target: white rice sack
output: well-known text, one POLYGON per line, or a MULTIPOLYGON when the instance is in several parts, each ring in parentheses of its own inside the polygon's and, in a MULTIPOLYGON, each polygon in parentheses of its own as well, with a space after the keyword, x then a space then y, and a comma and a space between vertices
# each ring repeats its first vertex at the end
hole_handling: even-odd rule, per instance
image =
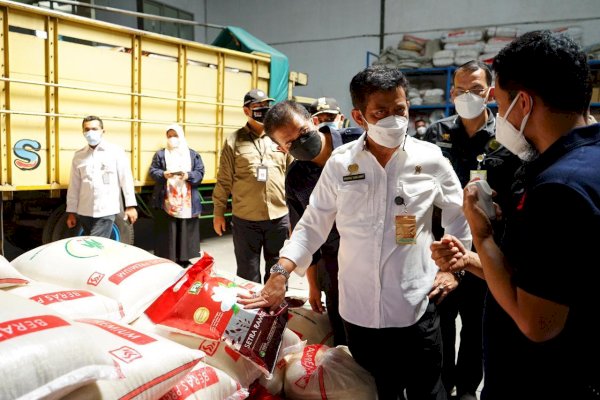
POLYGON ((47 283, 34 281, 29 284, 24 286, 18 286, 11 288, 5 290, 18 296, 30 299, 48 307, 55 311, 72 319, 83 318, 97 318, 118 321, 124 316, 123 309, 119 302, 108 297, 85 290, 64 288, 63 286, 47 283))
POLYGON ((123 321, 130 322, 136 318, 167 288, 176 281, 183 270, 179 265, 168 260, 157 257, 142 249, 102 237, 83 236, 64 239, 38 247, 21 255, 11 263, 19 272, 35 280, 56 284, 76 289, 87 290, 112 298, 122 304, 124 313, 123 321))
POLYGON ((2 375, 0 390, 0 399, 57 399, 85 384, 100 379, 118 379, 120 375, 113 362, 112 358, 91 340, 88 332, 76 323, 33 301, 0 290, 0 368, 2 375))
POLYGON ((132 326, 142 331, 157 334, 187 347, 194 349, 199 349, 205 353, 205 357, 203 361, 207 364, 223 371, 240 383, 242 387, 247 388, 262 375, 261 370, 252 362, 236 351, 227 346, 224 342, 206 339, 199 337, 170 331, 159 325, 154 324, 144 313, 142 316, 132 323, 132 326))
POLYGON ((0 288, 9 287, 17 285, 23 285, 28 284, 29 280, 15 269, 4 257, 0 255, 0 288))
POLYGON ((157 399, 166 393, 198 363, 204 355, 203 351, 190 349, 156 335, 140 332, 126 325, 120 325, 111 321, 94 319, 81 319, 76 321, 87 331, 89 338, 117 363, 124 379, 117 381, 111 381, 101 380, 83 387, 68 395, 65 399, 134 399, 138 400, 147 399, 157 399))
POLYGON ((300 340, 304 340, 309 344, 324 344, 329 346, 333 346, 333 331, 327 313, 320 314, 312 310, 308 302, 299 307, 293 307, 294 303, 288 300, 290 306, 288 309, 288 321, 287 328, 297 334, 300 340))
POLYGON ((449 66, 454 64, 454 57, 450 58, 434 58, 432 61, 433 65, 436 67, 444 67, 449 66))
POLYGON ((159 400, 208 400, 212 399, 217 400, 239 400, 246 399, 249 394, 247 390, 241 387, 241 385, 224 372, 200 361, 198 364, 164 395, 159 400))
POLYGON ((465 42, 453 43, 449 43, 445 45, 444 49, 449 50, 454 50, 456 51, 460 49, 465 50, 465 49, 474 50, 480 53, 482 52, 486 44, 482 41, 478 41, 476 42, 465 42))
POLYGON ((481 40, 484 35, 484 30, 457 30, 451 31, 443 34, 441 40, 445 43, 453 43, 469 41, 474 41, 481 40))
POLYGON ((280 395, 283 391, 285 372, 287 364, 285 358, 287 355, 301 352, 305 348, 306 342, 301 340, 293 331, 286 329, 284 333, 280 354, 278 356, 278 361, 274 369, 270 378, 263 375, 259 379, 259 384, 267 390, 271 394, 276 395, 280 395))
POLYGON ((304 348, 302 352, 292 354, 286 357, 287 364, 284 387, 286 398, 293 400, 320 400, 326 398, 330 400, 344 400, 349 399, 374 400, 378 397, 374 380, 370 374, 356 363, 344 345, 333 348, 321 345, 309 345, 304 348))

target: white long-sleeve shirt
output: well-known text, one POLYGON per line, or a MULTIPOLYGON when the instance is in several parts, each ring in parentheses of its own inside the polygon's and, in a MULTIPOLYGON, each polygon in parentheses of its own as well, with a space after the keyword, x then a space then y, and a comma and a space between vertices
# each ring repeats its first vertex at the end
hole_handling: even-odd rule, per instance
POLYGON ((360 326, 374 328, 411 326, 423 315, 428 304, 428 296, 438 269, 431 257, 430 245, 434 239, 432 231, 432 214, 434 205, 442 209, 442 225, 446 232, 455 235, 470 249, 471 233, 462 211, 463 193, 460 183, 449 161, 443 157, 439 147, 407 136, 405 146, 398 149, 383 168, 365 146, 365 133, 361 138, 337 149, 328 161, 310 198, 309 204, 293 233, 280 252, 280 256, 294 261, 297 266, 296 272, 303 275, 311 262, 313 254, 326 239, 335 220, 340 235, 339 262, 339 312, 346 321, 360 326), (415 245, 396 245, 395 215, 406 215, 416 215, 417 236, 415 245), (362 180, 343 180, 357 164, 359 170, 354 173, 366 175, 362 180), (394 203, 397 196, 402 197, 406 206, 394 203))
POLYGON ((137 206, 132 173, 123 149, 103 139, 94 149, 87 145, 75 153, 71 168, 70 181, 67 193, 67 212, 95 218, 118 214, 122 211, 121 198, 121 189, 124 196, 126 207, 137 206))

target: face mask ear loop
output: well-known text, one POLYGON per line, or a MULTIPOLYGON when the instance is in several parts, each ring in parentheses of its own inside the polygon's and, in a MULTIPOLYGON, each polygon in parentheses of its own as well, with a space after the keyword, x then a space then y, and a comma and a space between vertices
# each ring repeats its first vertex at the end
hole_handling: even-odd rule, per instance
POLYGON ((405 152, 405 146, 407 138, 408 135, 406 134, 405 133, 402 147, 403 152, 404 150, 405 152))

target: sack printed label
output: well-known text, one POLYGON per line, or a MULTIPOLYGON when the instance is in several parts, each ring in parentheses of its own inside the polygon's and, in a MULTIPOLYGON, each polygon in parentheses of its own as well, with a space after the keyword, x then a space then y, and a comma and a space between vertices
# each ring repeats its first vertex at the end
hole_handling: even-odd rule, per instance
POLYGON ((207 366, 190 372, 176 385, 166 394, 160 400, 168 400, 185 399, 194 393, 204 389, 219 382, 219 379, 215 370, 211 367, 207 366))
POLYGON ((112 356, 126 363, 130 363, 134 361, 143 357, 141 353, 134 349, 127 346, 122 347, 114 350, 108 351, 112 356))
POLYGON ((65 243, 65 251, 71 256, 77 258, 90 258, 99 256, 105 249, 104 245, 100 242, 90 237, 83 237, 81 238, 76 238, 69 240, 65 243))
POLYGON ((63 291, 47 293, 34 296, 29 299, 33 300, 44 305, 73 300, 94 296, 92 292, 81 290, 70 290, 68 291, 63 291))
POLYGON ((220 343, 217 341, 205 340, 200 343, 199 348, 201 350, 207 354, 209 356, 213 356, 217 350, 219 346, 220 343))
POLYGON ((306 373, 296 381, 294 384, 303 389, 305 389, 310 379, 311 374, 317 369, 316 360, 316 355, 321 346, 319 345, 309 345, 304 348, 303 353, 301 360, 301 365, 306 373))
POLYGON ((100 272, 95 272, 88 278, 87 283, 89 285, 96 286, 101 282, 105 275, 106 274, 98 273, 100 272))
POLYGON ((105 320, 89 319, 77 319, 78 322, 86 323, 95 326, 131 342, 139 345, 143 345, 151 343, 156 341, 156 339, 141 333, 117 324, 105 320))
POLYGON ((35 316, 13 320, 0 322, 0 342, 21 336, 63 326, 70 326, 68 322, 57 316, 47 315, 41 315, 39 316, 35 316))
POLYGON ((143 261, 128 265, 109 277, 109 281, 118 285, 123 281, 137 272, 148 267, 167 262, 164 259, 160 258, 159 259, 155 259, 143 261))

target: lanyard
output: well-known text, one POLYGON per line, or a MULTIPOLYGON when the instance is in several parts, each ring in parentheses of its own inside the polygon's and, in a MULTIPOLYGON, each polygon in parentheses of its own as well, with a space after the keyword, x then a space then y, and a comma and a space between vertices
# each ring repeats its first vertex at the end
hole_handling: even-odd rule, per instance
MULTIPOLYGON (((259 143, 258 147, 254 139, 254 135, 251 131, 250 133, 250 137, 253 144, 259 154, 260 158, 260 162, 262 166, 263 162, 263 158, 266 151, 264 153, 261 151, 260 146, 260 137, 257 139, 259 139, 259 143)), ((264 149, 266 150, 266 148, 264 149)))

